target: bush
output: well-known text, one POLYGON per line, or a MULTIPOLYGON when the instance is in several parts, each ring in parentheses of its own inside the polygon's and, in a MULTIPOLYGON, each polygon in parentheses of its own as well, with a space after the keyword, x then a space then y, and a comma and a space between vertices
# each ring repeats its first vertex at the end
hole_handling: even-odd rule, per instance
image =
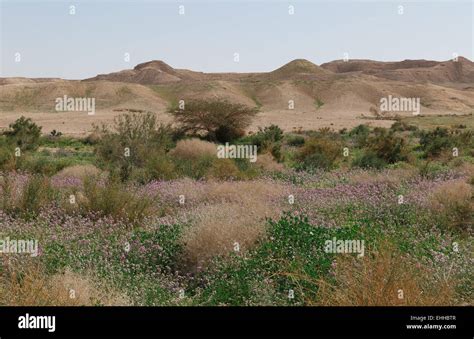
POLYGON ((257 146, 258 152, 270 152, 274 156, 277 161, 282 161, 281 148, 281 141, 283 138, 283 131, 276 125, 273 124, 264 128, 259 127, 259 131, 254 134, 244 138, 240 140, 243 143, 257 146))
POLYGON ((461 133, 457 136, 452 133, 450 133, 448 129, 444 128, 437 127, 434 131, 421 132, 420 139, 420 147, 424 152, 424 156, 430 158, 439 156, 444 150, 448 150, 454 146, 464 146, 471 145, 472 141, 472 132, 468 131, 461 133))
POLYGON ((106 126, 102 126, 102 130, 98 131, 101 135, 100 141, 95 145, 95 151, 101 161, 113 172, 118 172, 123 181, 128 179, 136 167, 144 168, 150 159, 150 153, 161 152, 165 152, 172 148, 174 144, 173 139, 173 128, 169 125, 157 124, 156 117, 153 113, 148 112, 143 114, 133 113, 127 113, 116 118, 113 131, 110 131, 106 126))
POLYGON ((400 258, 404 255, 392 244, 383 242, 379 249, 361 258, 356 258, 345 256, 340 256, 336 259, 331 276, 313 282, 319 287, 318 299, 309 301, 312 305, 329 306, 401 306, 452 305, 454 290, 454 279, 433 279, 433 273, 416 265, 412 258, 400 258), (400 289, 404 294, 404 298, 398 298, 400 289))
POLYGON ((394 122, 390 128, 390 129, 394 131, 414 131, 418 130, 418 127, 413 125, 409 125, 407 122, 403 121, 396 121, 395 124, 394 122))
POLYGON ((259 128, 259 131, 254 135, 256 143, 254 143, 258 146, 265 146, 265 144, 279 142, 283 137, 283 132, 279 127, 279 126, 273 124, 264 128, 263 129, 259 128))
POLYGON ((146 163, 145 168, 147 174, 147 178, 145 182, 153 180, 168 180, 176 178, 176 167, 169 155, 164 153, 163 151, 159 151, 154 154, 150 156, 146 163))
POLYGON ((419 164, 419 172, 420 176, 426 179, 432 180, 436 178, 436 177, 448 172, 449 168, 440 163, 428 160, 426 161, 421 161, 419 164))
POLYGON ((305 141, 305 138, 301 136, 297 135, 289 135, 286 140, 287 144, 290 146, 298 147, 304 145, 305 141))
POLYGON ((267 153, 263 153, 263 154, 258 155, 257 162, 256 160, 255 166, 263 171, 268 172, 281 172, 285 170, 285 166, 281 163, 276 162, 272 154, 267 153))
POLYGON ((36 149, 39 145, 39 140, 41 136, 41 127, 32 122, 31 118, 26 119, 23 115, 13 123, 9 125, 10 130, 5 133, 7 137, 12 139, 17 146, 23 151, 28 150, 32 150, 36 149))
POLYGON ((364 147, 366 144, 367 139, 370 133, 370 128, 367 126, 362 124, 355 127, 349 132, 349 136, 354 138, 355 143, 357 147, 364 147))
POLYGON ((393 131, 386 132, 388 130, 381 128, 377 128, 374 130, 374 134, 369 136, 366 141, 366 146, 370 152, 371 152, 388 164, 392 164, 399 161, 403 161, 407 159, 407 152, 404 139, 395 135, 393 131))
POLYGON ((177 174, 180 176, 186 176, 192 178, 199 179, 205 177, 212 165, 217 158, 217 148, 215 144, 205 141, 197 139, 187 139, 179 141, 174 149, 169 152, 170 157, 175 165, 177 174))
POLYGON ((14 146, 1 136, 0 137, 0 170, 10 171, 11 170, 15 169, 16 165, 15 149, 14 146))
POLYGON ((186 140, 181 140, 177 143, 175 148, 170 151, 170 155, 173 157, 185 160, 190 160, 194 161, 199 159, 203 157, 212 157, 217 158, 217 147, 215 144, 205 141, 197 139, 184 139, 186 140))
POLYGON ((384 160, 378 157, 375 153, 371 151, 366 151, 368 152, 364 152, 362 156, 355 158, 353 162, 352 161, 352 166, 356 167, 367 168, 381 169, 381 168, 385 167, 386 164, 384 160))
POLYGON ((231 159, 215 159, 208 173, 210 177, 226 180, 227 179, 235 179, 240 177, 240 172, 234 161, 231 159))
POLYGON ((472 202, 473 196, 473 188, 467 183, 458 181, 456 182, 447 182, 440 186, 433 194, 431 198, 431 207, 435 215, 444 220, 449 227, 460 230, 466 230, 471 227, 474 219, 474 203, 472 202))
POLYGON ((39 212, 42 207, 44 207, 52 202, 54 192, 51 186, 48 178, 41 175, 32 175, 28 180, 25 186, 23 187, 21 197, 18 208, 23 215, 27 218, 35 216, 39 212))
POLYGON ((93 211, 95 216, 110 216, 117 220, 122 220, 133 226, 137 226, 144 218, 152 213, 152 201, 144 195, 139 196, 129 190, 113 177, 101 182, 94 177, 89 177, 84 182, 84 199, 79 200, 79 207, 84 214, 88 214, 93 211))
POLYGON ((214 162, 216 159, 212 157, 201 157, 197 161, 177 159, 172 159, 176 167, 176 172, 179 177, 187 177, 195 179, 200 179, 205 178, 214 162))
POLYGON ((189 135, 198 136, 203 136, 212 141, 229 142, 240 135, 244 129, 250 125, 252 119, 258 112, 258 108, 251 108, 244 105, 231 103, 225 100, 220 99, 218 100, 194 100, 186 103, 183 109, 176 107, 171 107, 168 111, 175 119, 180 126, 181 131, 189 135))
POLYGON ((334 167, 336 160, 342 156, 342 148, 340 143, 324 137, 318 138, 314 137, 306 141, 304 145, 296 155, 296 158, 299 162, 296 168, 307 169, 316 169, 314 168, 330 169, 334 167))

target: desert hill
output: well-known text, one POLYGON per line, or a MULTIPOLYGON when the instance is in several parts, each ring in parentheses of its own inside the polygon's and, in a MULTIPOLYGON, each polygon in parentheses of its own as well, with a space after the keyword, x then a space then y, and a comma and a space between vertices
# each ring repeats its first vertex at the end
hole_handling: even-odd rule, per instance
POLYGON ((309 79, 316 79, 319 77, 326 77, 326 78, 332 74, 332 72, 322 68, 311 62, 307 60, 303 59, 296 59, 273 71, 263 75, 262 77, 278 80, 291 79, 300 79, 304 78, 309 79))
POLYGON ((420 60, 406 60, 398 62, 383 62, 367 60, 334 61, 319 66, 307 60, 296 59, 271 72, 253 73, 206 73, 174 68, 163 61, 155 60, 139 64, 132 69, 106 74, 83 80, 0 78, 0 128, 4 128, 21 114, 32 117, 44 126, 45 133, 54 128, 68 134, 86 134, 93 123, 108 122, 126 109, 155 112, 162 122, 169 122, 170 118, 165 112, 168 107, 182 99, 222 98, 247 105, 259 107, 261 112, 250 129, 275 123, 288 130, 295 128, 317 128, 327 126, 334 128, 350 127, 362 123, 387 126, 393 122, 387 119, 392 115, 378 110, 380 99, 390 95, 397 97, 420 98, 423 114, 468 114, 474 112, 474 63, 461 56, 457 62, 449 61, 443 62, 420 60), (97 114, 91 117, 79 112, 55 112, 55 99, 65 95, 72 97, 95 97, 97 114), (290 100, 295 107, 290 108, 290 100))
POLYGON ((321 65, 322 68, 338 73, 360 72, 364 74, 373 75, 378 77, 392 80, 414 82, 422 82, 443 83, 454 82, 474 84, 474 63, 463 57, 459 57, 457 61, 447 61, 443 62, 420 60, 406 60, 398 62, 383 62, 368 60, 353 60, 345 61, 339 60, 326 63, 321 65))

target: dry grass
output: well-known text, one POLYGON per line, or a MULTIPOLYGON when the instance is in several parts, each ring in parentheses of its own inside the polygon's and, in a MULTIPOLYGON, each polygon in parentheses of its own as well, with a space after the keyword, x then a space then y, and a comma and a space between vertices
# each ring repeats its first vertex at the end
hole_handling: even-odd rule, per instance
POLYGON ((182 178, 174 182, 173 187, 172 195, 185 195, 186 201, 194 205, 215 203, 216 202, 230 202, 243 203, 247 202, 258 203, 263 203, 268 202, 273 199, 285 199, 286 190, 285 186, 272 181, 266 180, 240 181, 216 181, 210 180, 206 181, 205 185, 189 178, 182 178))
POLYGON ((278 184, 274 182, 270 182, 263 180, 254 181, 228 182, 213 182, 209 184, 205 197, 211 201, 244 202, 256 204, 262 204, 273 198, 283 197, 284 193, 284 186, 278 184))
POLYGON ((194 223, 189 230, 184 234, 183 238, 189 262, 193 265, 201 266, 213 257, 227 254, 234 250, 236 242, 239 247, 239 253, 248 249, 265 233, 265 216, 269 215, 271 211, 263 204, 255 205, 251 204, 231 203, 216 203, 218 204, 204 206, 196 211, 194 223))
POLYGON ((217 157, 217 146, 213 143, 197 139, 187 139, 185 140, 180 140, 174 149, 170 151, 171 155, 178 158, 188 160, 197 160, 203 157, 217 157))
POLYGON ((265 233, 266 217, 276 217, 282 212, 277 203, 271 203, 272 200, 277 200, 279 196, 283 196, 283 187, 276 185, 272 185, 266 182, 254 181, 256 182, 210 182, 203 197, 207 201, 193 211, 194 221, 183 237, 189 261, 194 265, 200 266, 213 257, 230 253, 234 248, 234 244, 238 242, 241 252, 248 249, 265 233))
POLYGON ((0 305, 19 306, 85 306, 102 305, 113 306, 126 305, 130 304, 125 297, 107 287, 98 287, 90 277, 80 275, 70 271, 66 271, 62 273, 51 276, 47 276, 43 269, 39 264, 30 262, 25 265, 5 265, 0 280, 0 305))
POLYGON ((473 189, 468 183, 461 181, 456 181, 452 182, 448 182, 441 185, 433 192, 430 198, 431 206, 430 206, 435 214, 445 217, 449 226, 458 229, 464 230, 469 227, 472 227, 474 210, 473 189))
POLYGON ((215 159, 211 167, 208 172, 208 177, 211 178, 223 180, 236 179, 240 178, 241 176, 240 172, 234 161, 230 159, 215 159))
POLYGON ((473 177, 474 175, 474 164, 463 161, 459 166, 456 166, 456 171, 463 175, 467 176, 468 177, 473 177))
POLYGON ((257 160, 255 165, 259 168, 264 171, 273 172, 281 172, 285 170, 285 166, 284 165, 277 162, 272 155, 268 153, 266 153, 258 155, 257 160))
POLYGON ((89 165, 76 165, 68 167, 67 167, 63 169, 54 176, 60 178, 73 177, 81 179, 84 179, 91 176, 98 177, 101 173, 101 172, 97 167, 87 164, 89 165))
POLYGON ((18 206, 20 200, 22 196, 22 188, 18 181, 14 178, 5 173, 0 176, 0 206, 3 211, 8 211, 15 206, 18 206))
POLYGON ((312 301, 308 303, 329 306, 420 306, 425 305, 436 306, 453 304, 455 283, 448 278, 441 281, 434 281, 433 276, 428 270, 416 267, 409 259, 401 255, 392 246, 385 244, 378 252, 371 255, 367 255, 362 258, 356 258, 352 256, 340 256, 336 262, 333 279, 328 278, 318 282, 319 288, 319 297, 316 302, 312 301))

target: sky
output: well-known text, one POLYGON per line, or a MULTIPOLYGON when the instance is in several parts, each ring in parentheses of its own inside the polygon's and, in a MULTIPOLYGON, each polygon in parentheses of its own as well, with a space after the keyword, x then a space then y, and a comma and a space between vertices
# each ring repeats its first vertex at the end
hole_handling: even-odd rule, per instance
POLYGON ((86 0, 74 1, 42 1, 0 0, 0 77, 58 77, 68 79, 81 79, 134 67, 138 63, 154 60, 162 60, 173 67, 206 72, 264 72, 273 70, 294 59, 303 58, 318 64, 341 58, 392 61, 408 59, 449 60, 456 54, 474 60, 474 1, 413 1, 409 2, 391 1, 244 1, 240 0, 186 1, 139 0, 131 1, 86 0), (71 6, 75 6, 75 14, 70 14, 71 6))

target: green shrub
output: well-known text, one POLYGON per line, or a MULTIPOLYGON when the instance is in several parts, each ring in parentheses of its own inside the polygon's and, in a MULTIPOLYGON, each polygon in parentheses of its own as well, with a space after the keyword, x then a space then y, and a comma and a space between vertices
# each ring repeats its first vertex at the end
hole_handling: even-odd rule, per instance
POLYGON ((113 130, 111 131, 105 126, 102 127, 100 140, 95 146, 95 151, 101 162, 112 171, 119 173, 122 180, 128 179, 135 168, 144 168, 150 160, 150 153, 165 152, 171 149, 174 145, 173 138, 173 128, 169 125, 157 125, 156 116, 152 113, 139 114, 137 113, 127 113, 116 118, 113 130))
POLYGON ((437 157, 446 152, 451 153, 453 147, 457 147, 460 151, 465 150, 464 154, 469 154, 469 149, 471 152, 474 147, 474 132, 471 130, 460 131, 460 130, 449 131, 449 129, 437 127, 434 131, 420 132, 420 147, 424 152, 424 156, 430 158, 437 157))
POLYGON ((71 158, 59 157, 43 155, 26 155, 21 157, 18 164, 18 168, 24 171, 32 173, 40 174, 48 176, 52 176, 63 169, 74 164, 75 159, 71 158))
POLYGON ((342 155, 342 147, 340 143, 325 137, 313 137, 306 141, 304 145, 296 155, 297 162, 298 160, 297 168, 302 169, 316 169, 314 168, 330 169, 334 167, 336 162, 342 155))
POLYGON ((349 132, 349 136, 353 138, 356 146, 359 147, 364 147, 366 144, 367 139, 370 133, 370 128, 367 126, 362 124, 355 127, 349 132))
POLYGON ((4 133, 6 136, 14 141, 17 146, 23 151, 28 150, 32 150, 36 149, 39 145, 39 141, 41 134, 41 127, 37 126, 29 117, 28 119, 22 116, 13 123, 9 125, 10 130, 4 133))
POLYGON ((280 161, 282 160, 281 147, 281 142, 283 138, 283 131, 276 125, 273 124, 264 128, 259 127, 259 131, 240 140, 244 144, 256 145, 259 153, 268 151, 273 155, 276 160, 280 161))
POLYGON ((366 145, 367 149, 388 164, 392 164, 401 161, 405 161, 407 158, 407 151, 404 139, 395 135, 394 131, 388 131, 383 128, 376 128, 373 134, 368 137, 366 141, 366 145))
POLYGON ((436 177, 448 172, 450 168, 438 162, 434 162, 429 160, 426 161, 422 161, 418 164, 418 168, 420 176, 427 179, 431 180, 436 178, 436 177))
POLYGON ((175 165, 167 154, 162 151, 156 151, 151 154, 145 165, 145 168, 148 174, 149 180, 168 180, 172 179, 176 177, 176 170, 175 165))
POLYGON ((418 127, 414 125, 411 125, 404 121, 399 120, 392 124, 392 125, 390 128, 391 130, 396 131, 417 131, 418 129, 418 127))
POLYGON ((205 178, 217 157, 208 155, 204 155, 195 160, 178 158, 174 157, 173 162, 175 166, 177 175, 178 177, 182 177, 182 176, 196 179, 200 179, 205 178))
POLYGON ((295 135, 289 135, 286 139, 287 144, 290 146, 298 147, 304 145, 305 141, 305 139, 303 136, 295 135))
POLYGON ((352 166, 356 167, 365 168, 370 168, 379 169, 384 168, 386 164, 384 160, 378 157, 374 152, 370 151, 366 151, 359 157, 355 158, 353 162, 352 161, 352 166))
POLYGON ((215 178, 225 180, 240 178, 240 173, 239 169, 235 163, 232 159, 215 159, 212 165, 208 172, 209 176, 215 178))
POLYGON ((0 136, 0 170, 9 171, 14 170, 16 166, 17 160, 15 156, 15 148, 12 143, 9 143, 4 137, 0 136))
POLYGON ((324 102, 319 98, 317 98, 314 102, 314 103, 316 107, 316 109, 318 109, 324 105, 324 102))

